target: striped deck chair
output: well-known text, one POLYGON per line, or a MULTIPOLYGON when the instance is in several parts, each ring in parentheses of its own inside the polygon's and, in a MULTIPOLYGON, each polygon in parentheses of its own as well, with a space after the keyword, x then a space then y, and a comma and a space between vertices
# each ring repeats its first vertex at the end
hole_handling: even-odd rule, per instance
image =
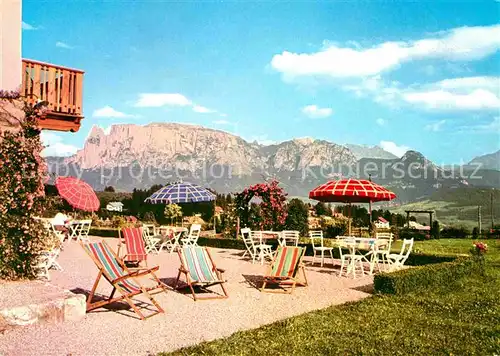
POLYGON ((80 243, 85 251, 91 258, 99 269, 99 272, 86 302, 87 312, 95 309, 123 299, 129 304, 137 315, 143 320, 151 316, 164 312, 160 305, 155 301, 150 292, 166 292, 165 286, 157 277, 154 272, 158 270, 158 266, 148 269, 137 270, 132 272, 128 270, 124 263, 112 250, 106 243, 102 241, 87 243, 80 243), (154 313, 144 316, 130 298, 141 294, 148 298, 157 309, 154 313), (95 292, 102 276, 112 285, 113 289, 108 299, 92 302, 95 292), (137 279, 137 277, 151 276, 157 283, 154 287, 143 287, 137 279), (115 292, 121 294, 114 298, 115 292))
POLYGON ((208 249, 205 247, 199 247, 187 246, 182 248, 178 249, 178 253, 181 264, 175 286, 177 290, 181 274, 185 274, 186 282, 190 289, 194 300, 201 299, 218 299, 227 298, 228 294, 223 283, 227 282, 223 278, 222 274, 224 270, 216 267, 210 254, 208 249), (213 294, 207 297, 201 297, 196 295, 194 288, 194 286, 198 286, 213 294), (207 289, 206 288, 217 284, 221 286, 223 295, 219 294, 213 296, 214 292, 207 289))
POLYGON ((290 293, 289 294, 293 293, 296 285, 307 286, 307 279, 305 273, 305 269, 302 260, 305 253, 305 248, 288 246, 279 246, 274 259, 270 266, 267 275, 264 276, 264 281, 260 292, 290 293), (267 284, 276 284, 280 287, 284 285, 291 285, 291 289, 288 291, 283 288, 280 290, 265 289, 267 284), (304 281, 300 281, 297 277, 300 269, 303 274, 304 281))
POLYGON ((143 232, 141 227, 129 227, 127 228, 122 228, 119 232, 120 239, 119 240, 118 251, 118 255, 120 255, 121 246, 124 242, 125 246, 126 252, 123 256, 123 261, 129 265, 136 265, 136 267, 129 267, 132 268, 138 268, 143 261, 147 268, 147 253, 145 243, 143 237, 143 232))

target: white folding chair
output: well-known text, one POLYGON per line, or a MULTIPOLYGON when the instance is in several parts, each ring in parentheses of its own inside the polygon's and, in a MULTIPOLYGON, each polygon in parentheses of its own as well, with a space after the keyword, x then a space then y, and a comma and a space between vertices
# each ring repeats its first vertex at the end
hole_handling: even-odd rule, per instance
POLYGON ((316 230, 311 232, 310 230, 309 235, 313 249, 313 259, 312 263, 314 266, 315 262, 317 253, 320 253, 321 257, 321 268, 324 264, 324 260, 325 252, 329 252, 331 259, 332 266, 334 266, 333 247, 325 247, 324 245, 323 230, 316 230))
POLYGON ((161 238, 155 236, 155 226, 152 224, 142 224, 143 239, 145 243, 145 249, 147 253, 159 253, 159 251, 157 247, 161 240, 161 238))
POLYGON ((86 242, 90 242, 89 237, 88 237, 92 222, 92 220, 88 219, 90 220, 80 220, 77 224, 77 228, 76 226, 77 231, 76 234, 77 242, 83 241, 86 242))
POLYGON ((50 281, 50 277, 49 270, 52 269, 63 271, 63 269, 57 261, 57 259, 59 256, 61 249, 60 247, 53 247, 52 249, 40 252, 38 256, 38 262, 35 268, 36 268, 38 272, 37 277, 44 277, 50 281))
POLYGON ((242 256, 244 258, 247 254, 250 255, 250 258, 254 259, 255 249, 253 240, 251 237, 251 229, 249 228, 241 228, 241 236, 246 248, 242 256))
POLYGON ((264 263, 264 259, 267 258, 272 261, 273 257, 272 245, 265 244, 263 241, 263 236, 261 231, 250 231, 250 238, 249 242, 253 249, 252 263, 255 263, 255 260, 258 259, 262 265, 264 263))
POLYGON ((401 268, 403 267, 411 252, 414 243, 414 239, 412 238, 410 239, 404 239, 403 242, 401 250, 399 254, 387 254, 387 259, 389 263, 390 267, 389 267, 391 271, 397 269, 401 268))
POLYGON ((386 242, 383 247, 379 247, 377 243, 374 250, 371 261, 371 273, 376 265, 379 271, 381 270, 380 265, 381 260, 383 267, 387 266, 388 260, 387 256, 390 254, 391 247, 393 239, 393 234, 389 232, 376 232, 375 236, 377 240, 385 240, 386 242))
POLYGON ((189 233, 187 237, 181 239, 181 240, 183 247, 186 246, 198 246, 197 242, 201 231, 201 225, 199 224, 192 224, 190 228, 189 233))
POLYGON ((300 231, 290 230, 285 230, 281 232, 280 237, 280 245, 285 246, 298 246, 300 233, 298 232, 300 231))

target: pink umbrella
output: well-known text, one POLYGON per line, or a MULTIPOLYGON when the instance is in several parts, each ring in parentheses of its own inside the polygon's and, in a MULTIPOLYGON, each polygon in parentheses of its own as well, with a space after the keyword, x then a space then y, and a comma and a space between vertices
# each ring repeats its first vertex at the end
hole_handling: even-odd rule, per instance
POLYGON ((73 207, 77 209, 90 212, 94 212, 98 210, 100 206, 100 202, 91 186, 85 182, 73 177, 57 177, 55 184, 60 195, 73 207))

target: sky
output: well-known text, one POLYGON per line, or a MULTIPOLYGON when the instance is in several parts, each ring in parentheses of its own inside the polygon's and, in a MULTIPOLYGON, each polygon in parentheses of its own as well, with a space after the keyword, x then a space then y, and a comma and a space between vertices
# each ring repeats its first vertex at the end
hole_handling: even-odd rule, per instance
POLYGON ((84 119, 78 133, 43 132, 46 155, 71 155, 81 148, 93 124, 108 129, 114 124, 127 123, 174 122, 196 124, 237 134, 247 140, 267 144, 302 137, 323 139, 342 144, 378 145, 400 157, 408 149, 417 150, 436 163, 460 163, 500 149, 500 2, 496 1, 325 1, 97 1, 25 1, 23 5, 23 23, 22 46, 23 57, 84 70, 84 119))

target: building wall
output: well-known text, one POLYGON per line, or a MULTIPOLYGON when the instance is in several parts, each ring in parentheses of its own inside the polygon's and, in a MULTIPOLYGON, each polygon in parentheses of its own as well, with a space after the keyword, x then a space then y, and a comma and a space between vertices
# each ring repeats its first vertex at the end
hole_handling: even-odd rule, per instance
POLYGON ((21 0, 0 0, 0 89, 7 90, 16 90, 20 88, 21 82, 22 61, 21 48, 22 23, 21 0))
POLYGON ((12 100, 12 101, 0 98, 0 141, 1 139, 2 132, 11 131, 18 131, 20 128, 20 121, 24 119, 24 110, 23 112, 24 102, 21 100, 12 100))

